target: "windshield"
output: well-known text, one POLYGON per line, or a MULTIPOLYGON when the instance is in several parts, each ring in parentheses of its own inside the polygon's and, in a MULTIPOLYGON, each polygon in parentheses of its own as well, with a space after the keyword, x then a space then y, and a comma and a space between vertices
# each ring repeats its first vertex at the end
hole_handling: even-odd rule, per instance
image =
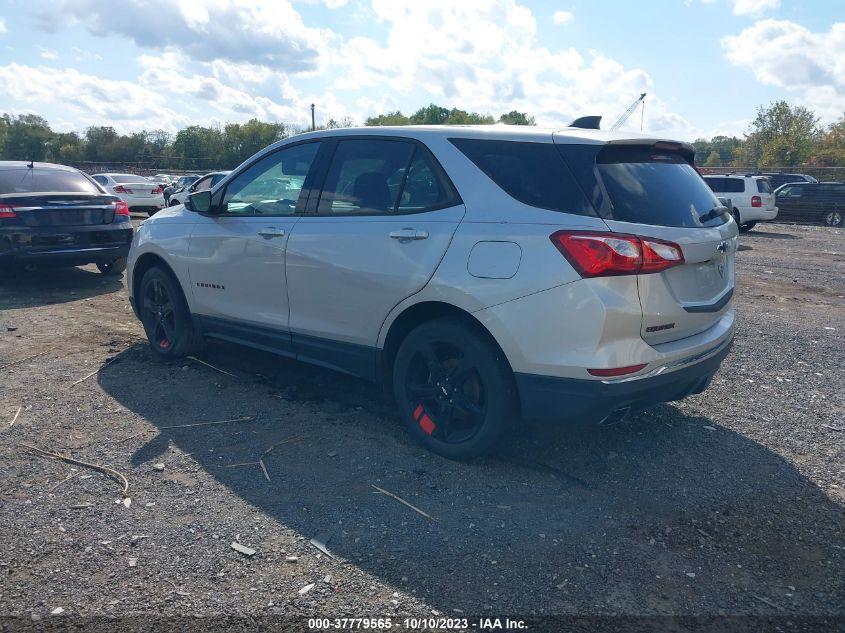
POLYGON ((61 169, 16 167, 8 169, 0 169, 0 194, 6 194, 40 192, 67 192, 93 194, 98 194, 102 193, 91 180, 79 172, 61 169))
POLYGON ((676 227, 697 227, 722 225, 727 219, 725 215, 718 215, 701 220, 720 204, 712 191, 691 164, 678 152, 658 150, 650 147, 606 146, 597 156, 597 168, 612 206, 612 219, 627 222, 676 227))

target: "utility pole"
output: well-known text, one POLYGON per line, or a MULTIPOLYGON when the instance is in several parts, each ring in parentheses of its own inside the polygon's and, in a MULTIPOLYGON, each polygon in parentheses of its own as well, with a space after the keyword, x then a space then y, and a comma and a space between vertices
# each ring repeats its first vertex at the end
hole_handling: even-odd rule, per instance
POLYGON ((315 104, 313 103, 310 105, 311 111, 312 132, 316 130, 315 121, 315 104))

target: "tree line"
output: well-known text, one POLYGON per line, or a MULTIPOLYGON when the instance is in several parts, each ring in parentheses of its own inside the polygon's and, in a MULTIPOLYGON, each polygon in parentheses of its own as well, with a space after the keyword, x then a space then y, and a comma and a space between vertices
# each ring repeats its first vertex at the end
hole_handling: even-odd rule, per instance
MULTIPOLYGON (((12 115, 4 113, 0 119, 0 159, 47 161, 92 168, 108 164, 135 165, 140 168, 163 170, 189 170, 230 169, 273 142, 307 131, 310 127, 279 122, 266 122, 255 119, 242 123, 206 126, 192 125, 172 134, 163 130, 141 131, 122 135, 111 126, 91 126, 81 133, 53 131, 45 118, 32 114, 12 115)), ((830 126, 822 127, 814 112, 802 106, 792 106, 783 100, 757 109, 757 115, 742 138, 734 136, 720 136, 695 140, 696 164, 705 167, 738 167, 756 169, 767 167, 812 167, 845 166, 845 114, 830 126)), ((363 126, 396 125, 491 124, 496 122, 521 125, 535 125, 534 117, 524 112, 512 111, 499 116, 430 104, 409 115, 394 111, 367 118, 363 126)), ((355 127, 355 122, 348 117, 338 119, 331 118, 317 129, 355 127)))

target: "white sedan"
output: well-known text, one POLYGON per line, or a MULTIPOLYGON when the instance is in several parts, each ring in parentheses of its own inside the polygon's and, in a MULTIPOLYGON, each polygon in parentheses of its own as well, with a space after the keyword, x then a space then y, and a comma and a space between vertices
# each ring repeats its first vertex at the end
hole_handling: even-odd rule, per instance
POLYGON ((151 216, 165 206, 162 187, 142 176, 132 174, 114 173, 95 174, 93 178, 110 193, 119 197, 129 206, 130 211, 146 212, 151 216))

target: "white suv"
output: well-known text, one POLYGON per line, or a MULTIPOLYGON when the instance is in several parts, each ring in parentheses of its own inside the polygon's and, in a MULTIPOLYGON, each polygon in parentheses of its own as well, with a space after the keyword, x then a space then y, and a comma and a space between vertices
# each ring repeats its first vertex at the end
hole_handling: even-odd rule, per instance
POLYGON ((613 422, 647 406, 704 391, 729 349, 734 335, 734 256, 738 228, 692 166, 693 147, 677 142, 573 128, 558 130, 503 126, 456 127, 450 126, 326 130, 285 139, 256 154, 211 190, 192 193, 184 206, 171 207, 141 224, 130 251, 128 281, 131 300, 155 354, 165 360, 189 353, 205 338, 231 341, 329 367, 387 385, 411 433, 433 451, 451 458, 469 458, 490 450, 507 427, 514 428, 519 417, 613 422))
POLYGON ((776 199, 769 179, 764 176, 728 174, 726 175, 706 175, 704 179, 717 196, 731 199, 733 206, 732 213, 740 231, 749 231, 760 221, 774 220, 777 216, 778 209, 775 205, 776 199))

